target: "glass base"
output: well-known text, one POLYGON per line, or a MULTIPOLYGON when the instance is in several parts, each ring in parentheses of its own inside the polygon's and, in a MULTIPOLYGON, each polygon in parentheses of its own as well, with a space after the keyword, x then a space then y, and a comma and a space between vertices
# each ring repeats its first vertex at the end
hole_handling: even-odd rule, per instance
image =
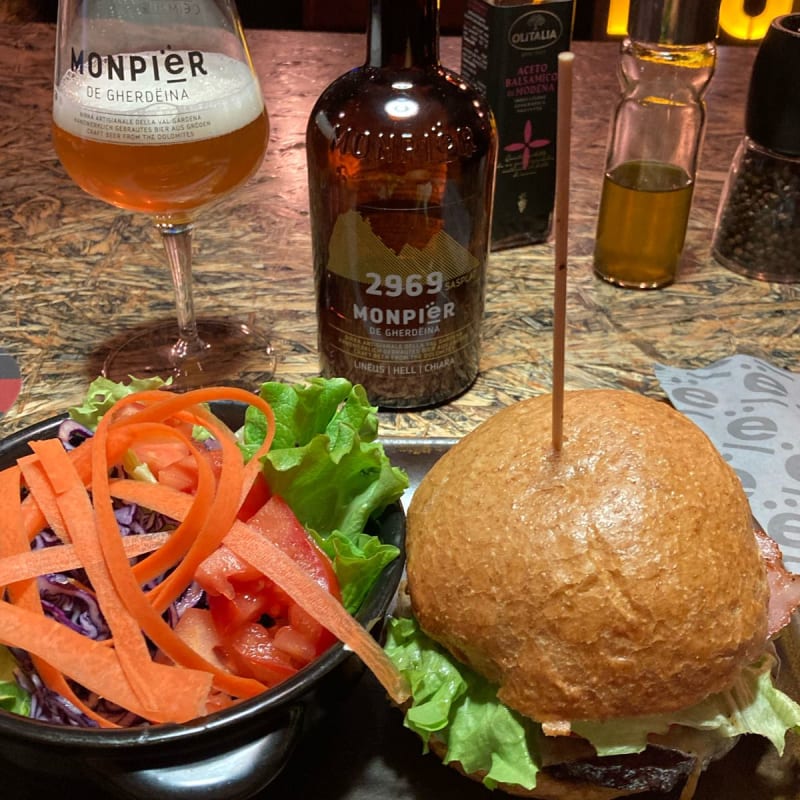
POLYGON ((166 380, 171 378, 171 388, 180 391, 216 385, 236 386, 256 391, 262 383, 273 378, 276 365, 276 356, 269 339, 243 322, 210 319, 201 319, 197 322, 202 348, 192 348, 179 338, 177 325, 173 322, 160 324, 132 336, 108 355, 103 365, 102 374, 110 380, 127 382, 131 377, 142 378, 160 377, 166 380))
POLYGON ((630 276, 620 277, 616 275, 608 274, 595 267, 594 270, 595 274, 604 281, 619 288, 627 289, 648 290, 664 288, 674 283, 675 275, 663 276, 659 278, 644 277, 636 278, 631 278, 630 276))

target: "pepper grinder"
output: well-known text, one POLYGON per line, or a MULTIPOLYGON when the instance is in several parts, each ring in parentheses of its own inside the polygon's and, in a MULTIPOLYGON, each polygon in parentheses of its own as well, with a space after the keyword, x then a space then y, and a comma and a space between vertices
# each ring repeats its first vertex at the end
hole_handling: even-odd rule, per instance
POLYGON ((797 76, 800 69, 800 14, 790 14, 774 19, 759 48, 754 64, 748 94, 745 119, 745 134, 734 157, 719 206, 712 249, 714 258, 730 270, 749 277, 778 282, 800 282, 800 83, 797 76))
POLYGON ((626 288, 659 288, 675 281, 686 233, 700 147, 704 135, 706 114, 703 96, 715 69, 719 0, 631 0, 627 35, 621 46, 619 69, 622 95, 613 117, 600 204, 594 255, 594 272, 608 282, 626 288))

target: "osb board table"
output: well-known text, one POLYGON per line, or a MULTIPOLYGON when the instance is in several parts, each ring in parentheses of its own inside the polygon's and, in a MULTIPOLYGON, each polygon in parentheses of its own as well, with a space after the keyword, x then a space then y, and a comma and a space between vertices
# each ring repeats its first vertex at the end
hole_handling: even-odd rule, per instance
MULTIPOLYGON (((0 25, 0 347, 19 362, 24 386, 16 404, 0 421, 0 434, 43 419, 78 400, 111 343, 125 331, 171 317, 174 308, 161 246, 147 217, 117 210, 83 193, 67 176, 53 152, 50 135, 54 34, 53 25, 0 25)), ((723 47, 708 96, 708 124, 680 279, 671 287, 653 292, 624 291, 605 284, 592 275, 591 259, 608 126, 617 91, 615 44, 577 42, 575 64, 566 387, 620 387, 662 396, 651 366, 656 362, 695 367, 738 351, 763 357, 784 368, 798 367, 800 299, 795 285, 776 285, 743 278, 724 270, 710 256, 711 234, 723 183, 741 134, 753 49, 723 47)), ((199 311, 244 316, 254 312, 261 323, 270 326, 279 357, 277 378, 300 380, 318 374, 304 145, 305 126, 312 104, 331 79, 363 60, 365 47, 362 36, 261 30, 248 35, 272 120, 269 152, 258 174, 247 186, 199 218, 194 259, 199 311)), ((553 248, 551 243, 493 253, 490 260, 480 378, 465 395, 441 407, 413 413, 383 413, 383 433, 402 436, 460 436, 504 404, 551 389, 553 248)), ((445 38, 441 47, 444 64, 458 68, 459 41, 445 38)))
MULTIPOLYGON (((111 342, 124 331, 172 316, 171 291, 160 244, 147 217, 121 212, 87 196, 70 181, 55 156, 50 139, 54 28, 46 25, 0 26, 0 348, 18 360, 24 383, 17 404, 0 421, 0 436, 39 421, 79 400, 111 342)), ((653 362, 695 367, 737 352, 765 357, 778 367, 798 368, 800 302, 797 286, 762 283, 734 275, 715 263, 709 253, 717 202, 743 126, 743 108, 754 50, 723 47, 708 97, 708 124, 681 276, 673 286, 657 292, 623 292, 595 279, 590 265, 609 119, 617 92, 615 44, 576 43, 566 378, 568 387, 621 387, 663 397, 652 371, 653 362)), ((235 315, 255 312, 271 327, 280 358, 277 374, 283 380, 307 379, 318 371, 303 132, 312 103, 331 79, 364 59, 362 36, 256 31, 248 35, 272 120, 272 139, 266 160, 254 180, 200 219, 196 243, 197 300, 200 311, 235 315)), ((491 255, 481 372, 474 386, 460 398, 439 408, 413 413, 382 413, 384 434, 403 437, 459 437, 504 404, 551 389, 553 246, 546 244, 491 255)), ((261 795, 272 798, 321 797, 354 800, 381 798, 482 798, 486 791, 419 755, 420 748, 369 675, 351 699, 300 749, 288 773, 261 795)), ((722 769, 701 797, 776 798, 781 787, 760 792, 722 769)), ((6 794, 14 800, 44 797, 55 788, 51 780, 7 769, 6 794)), ((443 41, 444 64, 458 67, 458 41, 443 41)), ((86 797, 86 787, 58 785, 61 798, 86 797)), ((757 774, 752 761, 742 764, 750 776, 757 774)))

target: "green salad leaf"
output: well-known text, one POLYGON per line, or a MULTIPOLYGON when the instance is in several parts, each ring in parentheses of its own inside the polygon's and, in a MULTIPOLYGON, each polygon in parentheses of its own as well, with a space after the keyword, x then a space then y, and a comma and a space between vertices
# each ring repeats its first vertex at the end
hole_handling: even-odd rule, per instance
MULTIPOLYGON (((338 378, 314 378, 303 384, 264 383, 260 391, 261 397, 269 402, 275 416, 275 437, 269 453, 263 458, 263 472, 271 491, 283 498, 331 559, 342 589, 344 606, 351 612, 357 609, 372 584, 385 566, 399 555, 398 549, 368 534, 369 522, 400 498, 408 485, 407 474, 392 465, 377 437, 378 421, 376 408, 370 405, 363 387, 338 378)), ((249 407, 246 413, 241 442, 246 458, 255 452, 267 434, 267 420, 259 409, 249 407)))
MULTIPOLYGON (((405 725, 420 734, 425 744, 433 733, 448 746, 444 761, 459 760, 468 772, 485 770, 487 786, 499 781, 514 783, 529 789, 535 787, 539 761, 537 743, 542 735, 539 725, 504 707, 497 698, 495 687, 468 667, 460 663, 424 633, 413 618, 395 618, 390 621, 385 649, 391 659, 408 680, 412 689, 413 703, 407 712, 405 725)), ((572 721, 572 730, 590 741, 600 756, 640 752, 646 746, 648 734, 666 734, 677 726, 687 729, 704 731, 710 736, 726 739, 743 734, 754 734, 768 738, 779 754, 783 753, 787 731, 800 728, 800 706, 775 686, 772 678, 775 656, 768 654, 752 665, 744 669, 731 689, 710 696, 694 706, 671 713, 603 721, 572 721)))
MULTIPOLYGON (((263 472, 271 491, 284 499, 330 559, 341 587, 343 606, 354 614, 386 565, 397 558, 401 551, 369 533, 370 522, 401 497, 408 485, 407 474, 392 465, 377 437, 378 425, 377 409, 370 405, 363 387, 340 378, 314 378, 304 383, 264 382, 258 393, 271 405, 275 419, 275 434, 269 453, 263 458, 263 472)), ((118 399, 135 392, 169 385, 160 379, 132 380, 127 384, 117 383, 101 377, 92 382, 83 402, 69 411, 71 417, 93 431, 99 420, 118 399)), ((261 411, 251 406, 246 409, 244 424, 237 434, 244 457, 249 461, 267 436, 268 420, 261 411)), ((143 480, 154 480, 146 466, 126 462, 129 472, 143 480)), ((201 438, 206 433, 197 427, 194 434, 201 438)))
POLYGON ((536 743, 540 730, 538 725, 502 704, 497 698, 497 688, 468 667, 453 659, 451 655, 423 633, 413 618, 393 618, 388 628, 385 650, 411 686, 413 703, 406 713, 405 725, 421 736, 426 748, 432 733, 446 745, 445 762, 459 761, 467 773, 485 772, 484 783, 492 789, 499 782, 519 785, 528 789, 534 789, 539 768, 536 743))
POLYGON ((92 382, 82 403, 69 409, 70 417, 90 430, 95 430, 99 420, 119 399, 135 392, 158 389, 169 385, 169 381, 165 381, 160 378, 140 379, 132 378, 128 384, 113 381, 104 377, 98 377, 92 382))
POLYGON ((398 557, 399 549, 393 545, 382 542, 378 537, 364 533, 348 535, 336 530, 324 538, 312 530, 311 533, 318 545, 331 560, 340 586, 343 606, 351 613, 355 613, 361 605, 375 581, 385 567, 398 557))
POLYGON ((31 708, 31 699, 29 694, 16 683, 14 671, 18 664, 11 652, 5 646, 0 646, 0 709, 24 716, 29 716, 31 708))
POLYGON ((779 755, 784 751, 786 731, 800 726, 800 706, 774 685, 771 674, 776 662, 775 656, 770 654, 742 670, 735 684, 729 690, 711 695, 692 707, 668 714, 644 716, 619 720, 573 722, 572 727, 575 732, 591 741, 600 755, 610 755, 639 752, 646 747, 648 733, 666 734, 672 724, 712 733, 720 738, 733 738, 742 734, 755 734, 765 737, 772 743, 779 755))

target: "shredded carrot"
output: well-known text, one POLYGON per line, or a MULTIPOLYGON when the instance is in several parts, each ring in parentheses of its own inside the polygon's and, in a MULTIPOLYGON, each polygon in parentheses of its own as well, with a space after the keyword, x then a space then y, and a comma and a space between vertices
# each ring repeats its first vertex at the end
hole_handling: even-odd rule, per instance
POLYGON ((182 721, 204 714, 213 689, 237 697, 249 697, 267 688, 259 681, 234 675, 200 655, 169 626, 161 613, 188 588, 199 566, 223 543, 281 587, 296 603, 362 657, 397 703, 408 698, 408 686, 370 634, 329 594, 269 540, 236 519, 238 513, 261 469, 260 459, 271 447, 275 426, 271 406, 253 393, 230 387, 216 387, 178 394, 162 390, 136 393, 122 399, 101 419, 93 437, 68 453, 56 439, 30 442, 32 454, 0 474, 0 588, 8 599, 0 601, 0 642, 29 651, 44 682, 102 725, 113 726, 76 697, 67 678, 152 722, 182 721), (44 615, 36 584, 38 574, 85 568, 113 638, 96 642, 44 615), (162 441, 167 435, 185 446, 197 465, 197 491, 191 496, 160 484, 110 478, 112 470, 133 442, 162 441), (234 435, 204 405, 218 400, 237 400, 258 408, 266 416, 268 436, 254 457, 245 465, 234 435), (114 510, 115 499, 135 503, 174 520, 178 527, 168 533, 121 537, 114 510), (215 473, 195 442, 180 429, 188 423, 205 427, 222 449, 219 470, 215 473), (47 525, 62 539, 62 544, 31 552, 29 541, 47 525), (153 661, 147 640, 170 660, 170 665, 153 661), (24 501, 19 498, 22 480, 30 491, 24 501), (162 578, 153 589, 147 588, 155 578, 162 578), (133 555, 145 556, 132 564, 133 555))
MULTIPOLYGON (((184 414, 181 418, 206 427, 220 444, 223 452, 222 469, 216 488, 216 495, 203 516, 203 520, 194 531, 192 546, 169 575, 152 593, 151 601, 164 609, 179 595, 192 579, 199 565, 219 544, 222 537, 232 523, 260 468, 260 457, 268 451, 274 435, 274 415, 268 403, 252 393, 233 387, 217 387, 197 390, 178 395, 161 390, 137 393, 121 399, 112 410, 117 417, 119 425, 128 427, 152 421, 160 421, 184 414), (200 404, 221 399, 242 401, 261 410, 267 418, 267 436, 249 464, 256 466, 246 470, 243 466, 238 445, 230 430, 200 404), (124 408, 136 404, 136 412, 123 413, 124 408)), ((94 480, 107 482, 107 472, 100 461, 104 449, 102 443, 110 428, 113 418, 111 412, 101 420, 95 433, 94 480)), ((143 578, 144 567, 137 569, 139 579, 143 578)), ((94 487, 105 493, 105 486, 94 487)))
MULTIPOLYGON (((236 389, 211 389, 177 396, 164 391, 140 393, 116 404, 94 436, 67 454, 56 440, 30 443, 35 455, 24 458, 25 479, 31 494, 19 505, 19 476, 10 491, 17 499, 25 544, 47 525, 67 544, 53 548, 43 557, 22 548, 0 562, 0 572, 13 581, 37 571, 36 562, 58 565, 66 555, 69 566, 84 566, 115 638, 102 644, 103 650, 112 652, 123 668, 128 691, 137 695, 137 712, 152 720, 179 718, 179 711, 155 707, 167 697, 193 686, 184 676, 197 671, 192 691, 202 686, 207 697, 209 675, 214 675, 216 688, 238 697, 249 697, 267 688, 261 682, 220 672, 218 666, 206 664, 161 618, 159 613, 187 588, 199 563, 216 548, 238 512, 242 500, 261 468, 257 457, 245 469, 237 443, 228 428, 198 403, 222 399, 240 400, 256 406, 267 416, 270 435, 257 456, 268 452, 275 423, 270 406, 255 395, 236 389), (169 420, 205 426, 223 447, 222 470, 216 479, 192 441, 182 437, 197 461, 199 490, 193 513, 136 567, 135 580, 130 566, 131 548, 120 535, 108 493, 103 490, 111 466, 119 462, 133 441, 152 436, 183 436, 169 420), (172 685, 162 664, 156 666, 160 677, 156 681, 143 634, 152 635, 154 643, 180 666, 184 687, 172 685), (140 585, 166 573, 170 576, 146 596, 140 585)), ((62 694, 74 698, 60 673, 42 665, 62 694)), ((114 686, 114 696, 119 696, 123 686, 114 686)), ((37 611, 41 614, 41 605, 36 594, 37 611)))
MULTIPOLYGON (((84 566, 72 543, 60 545, 54 545, 34 550, 29 549, 0 558, 0 587, 51 573, 71 571, 84 566)), ((147 554, 165 546, 169 541, 171 534, 166 531, 144 534, 132 534, 121 538, 126 556, 131 559, 147 554)))
MULTIPOLYGON (((202 671, 213 674, 215 688, 240 697, 251 697, 265 690, 265 685, 255 680, 240 677, 224 671, 205 659, 187 644, 161 616, 162 606, 153 604, 158 594, 157 588, 145 593, 136 576, 124 551, 117 527, 109 485, 108 465, 104 461, 103 443, 107 428, 101 422, 95 434, 94 462, 92 488, 101 547, 111 579, 137 629, 142 631, 172 660, 183 667, 202 671)), ((160 586, 169 581, 187 559, 204 529, 210 529, 220 541, 230 523, 214 515, 214 499, 211 495, 210 502, 203 504, 205 514, 199 529, 186 528, 189 540, 194 539, 171 574, 160 586)), ((189 502, 188 515, 197 505, 199 497, 213 494, 213 487, 203 479, 195 496, 183 495, 189 502)), ((194 446, 178 430, 167 428, 159 433, 163 436, 167 431, 183 441, 194 451, 194 446)), ((143 426, 143 434, 152 430, 152 423, 144 422, 128 426, 132 432, 143 426)), ((212 472, 200 455, 196 454, 198 468, 205 467, 210 481, 212 472)), ((180 584, 178 593, 182 592, 194 577, 194 569, 188 578, 180 584)), ((237 448, 234 458, 240 464, 241 459, 237 448)), ((176 530, 171 541, 182 535, 176 530)))
MULTIPOLYGON (((0 557, 6 558, 15 556, 19 551, 25 552, 29 551, 29 546, 23 532, 20 496, 21 482, 21 472, 18 464, 0 472, 0 507, 2 511, 0 515, 0 557)), ((24 581, 6 580, 0 580, 0 590, 9 584, 20 583, 16 586, 9 587, 9 592, 14 595, 17 601, 22 602, 25 595, 30 594, 38 603, 39 595, 32 577, 24 581)))
MULTIPOLYGON (((115 653, 129 684, 149 719, 178 719, 187 704, 195 708, 203 705, 210 686, 210 675, 199 671, 178 670, 166 671, 153 662, 141 627, 129 611, 127 599, 120 594, 110 572, 110 566, 104 559, 100 539, 107 530, 100 518, 101 507, 94 507, 86 489, 58 439, 31 442, 34 454, 40 458, 61 515, 82 561, 112 635, 115 653)), ((113 509, 109 506, 115 539, 122 542, 113 509)), ((48 508, 49 502, 39 506, 48 508)))
MULTIPOLYGON (((134 569, 138 584, 145 584, 173 569, 187 555, 196 539, 199 530, 211 511, 215 489, 215 480, 209 463, 200 456, 194 444, 178 430, 164 424, 144 422, 128 427, 129 438, 147 442, 148 437, 162 438, 166 436, 172 436, 183 442, 195 457, 198 473, 198 487, 193 499, 191 510, 173 533, 168 544, 137 564, 134 569)), ((108 429, 98 427, 92 483, 95 505, 102 509, 110 522, 109 510, 110 500, 107 489, 107 471, 109 466, 102 447, 108 429)), ((119 547, 119 536, 114 536, 103 544, 104 553, 110 558, 110 549, 119 547)), ((191 576, 178 586, 179 579, 171 579, 169 586, 175 586, 175 596, 180 593, 191 580, 191 576)), ((174 597, 168 597, 161 610, 167 607, 174 597)), ((161 589, 152 599, 166 592, 161 589)))
MULTIPOLYGON (((48 477, 45 473, 39 460, 35 455, 29 455, 18 460, 25 481, 30 490, 30 497, 44 517, 45 522, 62 541, 70 542, 69 534, 55 499, 55 495, 49 490, 48 477)), ((58 440, 51 440, 59 446, 58 440)))
MULTIPOLYGON (((116 417, 119 426, 136 422, 163 421, 188 411, 193 415, 197 414, 201 420, 216 420, 211 413, 203 408, 203 404, 228 400, 237 401, 258 408, 267 418, 267 438, 259 452, 267 452, 274 436, 274 416, 270 405, 257 395, 245 390, 234 387, 213 387, 197 389, 180 394, 171 393, 164 390, 154 390, 139 392, 120 399, 109 413, 116 417), (126 407, 133 404, 137 406, 135 413, 123 412, 126 407)), ((225 432, 228 437, 232 435, 227 427, 215 421, 215 427, 225 432)), ((187 419, 195 421, 192 415, 187 419)), ((205 424, 201 421, 196 424, 205 424)))
MULTIPOLYGON (((244 523, 236 520, 224 539, 224 544, 245 561, 260 571, 290 596, 292 600, 355 652, 370 669, 396 703, 401 704, 411 695, 408 684, 374 638, 344 608, 339 601, 322 588, 277 546, 244 523)), ((176 519, 181 519, 189 509, 191 498, 169 487, 122 479, 113 482, 110 487, 113 496, 125 501, 139 503, 176 519)))
MULTIPOLYGON (((52 619, 5 601, 0 601, 0 642, 23 649, 38 658, 44 660, 85 687, 143 717, 155 722, 183 722, 205 714, 205 697, 200 704, 194 703, 194 693, 179 693, 167 715, 142 706, 136 693, 132 691, 114 648, 110 648, 104 643, 82 635, 52 619)), ((173 667, 152 662, 151 675, 157 683, 171 680, 171 673, 178 672, 173 667)))
MULTIPOLYGON (((44 515, 31 496, 27 496, 22 504, 22 508, 24 529, 30 541, 47 525, 44 515)), ((92 439, 85 440, 80 446, 69 451, 69 457, 85 485, 90 480, 92 439)), ((116 435, 109 440, 109 463, 119 463, 129 446, 129 439, 120 435, 116 435)))
MULTIPOLYGON (((14 465, 0 473, 0 508, 4 509, 0 517, 0 556, 11 558, 18 554, 29 553, 28 538, 24 530, 22 507, 20 496, 21 472, 18 465, 14 465)), ((33 665, 39 675, 48 687, 67 699, 85 715, 102 727, 118 727, 94 711, 77 696, 61 672, 48 661, 46 657, 31 653, 33 665)), ((11 583, 7 588, 7 594, 11 603, 15 604, 17 608, 30 612, 34 618, 45 618, 36 579, 32 578, 11 583)))

